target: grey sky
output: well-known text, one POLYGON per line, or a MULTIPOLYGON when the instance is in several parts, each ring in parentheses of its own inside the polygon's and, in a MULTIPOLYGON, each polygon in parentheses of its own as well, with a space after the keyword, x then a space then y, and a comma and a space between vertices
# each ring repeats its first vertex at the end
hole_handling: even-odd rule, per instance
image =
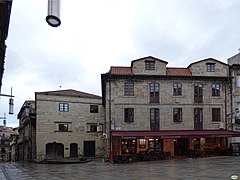
MULTIPOLYGON (((151 55, 169 62, 168 67, 186 67, 194 61, 210 57, 215 58, 226 63, 228 58, 238 53, 240 34, 240 26, 239 22, 240 12, 240 4, 238 0, 158 0, 91 0, 87 1, 73 0, 61 0, 61 26, 57 28, 50 27, 45 20, 47 13, 47 0, 13 0, 9 31, 7 42, 7 50, 5 68, 3 80, 2 93, 9 94, 12 86, 15 97, 15 114, 7 117, 7 126, 18 126, 18 121, 16 116, 25 100, 34 99, 34 92, 56 90, 69 88, 94 94, 101 95, 101 87, 100 74, 108 71, 111 66, 130 66, 131 60, 151 55)), ((0 116, 8 112, 8 98, 1 98, 0 105, 0 116)))

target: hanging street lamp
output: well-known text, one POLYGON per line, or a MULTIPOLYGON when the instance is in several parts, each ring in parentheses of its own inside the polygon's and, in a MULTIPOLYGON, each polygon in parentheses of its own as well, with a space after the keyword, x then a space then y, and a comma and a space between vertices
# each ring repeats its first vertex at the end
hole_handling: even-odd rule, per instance
POLYGON ((60 0, 48 0, 48 14, 46 18, 47 23, 51 26, 53 27, 57 27, 61 25, 60 14, 60 0))

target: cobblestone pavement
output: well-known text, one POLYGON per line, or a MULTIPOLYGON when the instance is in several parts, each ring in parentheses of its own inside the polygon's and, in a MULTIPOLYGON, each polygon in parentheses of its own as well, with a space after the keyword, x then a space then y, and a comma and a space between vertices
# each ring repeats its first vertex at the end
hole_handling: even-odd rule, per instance
POLYGON ((82 180, 86 179, 91 180, 109 180, 113 179, 118 180, 132 180, 145 179, 152 180, 156 179, 187 180, 210 180, 214 179, 221 180, 229 180, 232 175, 236 175, 240 178, 240 156, 227 156, 225 157, 214 157, 194 159, 174 160, 166 160, 119 164, 115 164, 105 163, 99 160, 96 160, 88 163, 78 164, 46 164, 24 163, 8 162, 4 163, 0 163, 0 180, 23 180, 28 179, 35 180, 59 180, 63 179, 72 180, 82 180))

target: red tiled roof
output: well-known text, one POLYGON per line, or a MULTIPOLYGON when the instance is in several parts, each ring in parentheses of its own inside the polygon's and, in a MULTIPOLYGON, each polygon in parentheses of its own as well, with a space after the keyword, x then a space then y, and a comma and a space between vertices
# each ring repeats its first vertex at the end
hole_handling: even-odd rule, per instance
POLYGON ((187 68, 167 68, 166 71, 166 75, 171 76, 191 76, 191 73, 189 69, 187 68))
MULTIPOLYGON (((191 73, 189 69, 187 68, 166 68, 166 75, 171 76, 191 76, 191 73)), ((114 67, 112 66, 109 71, 110 74, 119 75, 133 75, 132 70, 131 72, 131 67, 118 67, 114 66, 114 67)))
POLYGON ((131 67, 111 67, 109 72, 110 74, 123 75, 131 75, 132 74, 131 67))

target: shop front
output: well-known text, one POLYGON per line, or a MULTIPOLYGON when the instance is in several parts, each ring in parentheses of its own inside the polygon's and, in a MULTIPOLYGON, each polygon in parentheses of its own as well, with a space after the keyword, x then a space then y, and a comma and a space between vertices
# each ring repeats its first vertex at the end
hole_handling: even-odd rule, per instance
POLYGON ((219 155, 227 155, 228 151, 227 138, 232 137, 240 137, 240 133, 231 131, 223 130, 204 130, 200 131, 188 130, 183 130, 179 131, 177 130, 175 131, 112 131, 111 135, 112 141, 112 155, 110 161, 115 162, 130 162, 139 161, 156 160, 160 160, 179 157, 201 157, 219 155))

